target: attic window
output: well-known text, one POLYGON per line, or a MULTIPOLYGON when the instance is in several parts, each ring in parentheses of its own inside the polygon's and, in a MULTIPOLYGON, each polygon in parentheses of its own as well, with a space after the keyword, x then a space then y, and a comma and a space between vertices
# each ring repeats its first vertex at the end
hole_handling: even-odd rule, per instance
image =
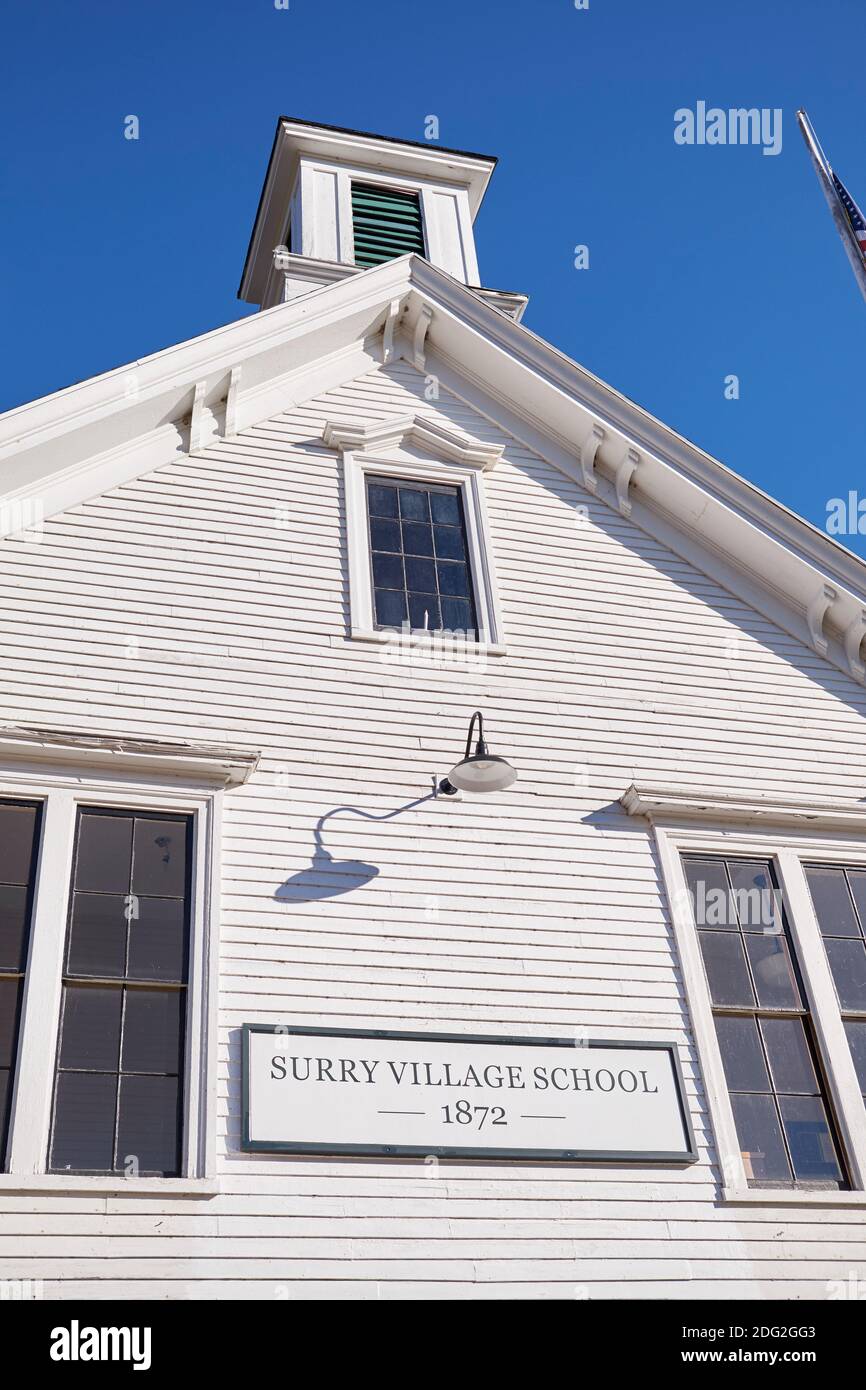
POLYGON ((383 476, 368 476, 366 482, 376 628, 400 628, 407 622, 411 631, 441 631, 465 633, 476 641, 478 635, 468 543, 460 488, 383 476))
POLYGON ((351 185, 355 265, 362 267, 371 267, 408 253, 426 255, 420 199, 419 194, 399 191, 378 185, 369 185, 353 181, 351 185))

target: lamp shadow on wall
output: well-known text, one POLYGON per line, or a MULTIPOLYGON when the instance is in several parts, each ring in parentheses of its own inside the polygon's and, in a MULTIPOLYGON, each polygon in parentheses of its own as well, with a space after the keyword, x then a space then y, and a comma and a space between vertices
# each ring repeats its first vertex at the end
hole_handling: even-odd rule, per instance
POLYGON ((353 814, 372 821, 389 821, 435 798, 435 790, 380 816, 353 806, 340 806, 332 809, 320 817, 314 829, 314 851, 310 865, 287 879, 274 893, 275 900, 300 904, 333 898, 365 886, 376 878, 380 871, 376 865, 357 859, 336 859, 325 846, 323 833, 326 822, 332 817, 341 814, 353 814))

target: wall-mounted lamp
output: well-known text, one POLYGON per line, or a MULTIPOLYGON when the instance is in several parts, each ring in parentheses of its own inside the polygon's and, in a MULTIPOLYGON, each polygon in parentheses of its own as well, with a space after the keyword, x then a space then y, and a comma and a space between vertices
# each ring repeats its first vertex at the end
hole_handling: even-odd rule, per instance
POLYGON ((438 792, 445 795, 455 795, 458 790, 476 793, 483 793, 504 790, 513 784, 518 776, 515 770, 504 758, 489 754, 483 732, 483 717, 480 711, 476 711, 471 718, 464 757, 438 785, 438 792), (474 753, 471 752, 474 728, 478 721, 478 735, 474 753))

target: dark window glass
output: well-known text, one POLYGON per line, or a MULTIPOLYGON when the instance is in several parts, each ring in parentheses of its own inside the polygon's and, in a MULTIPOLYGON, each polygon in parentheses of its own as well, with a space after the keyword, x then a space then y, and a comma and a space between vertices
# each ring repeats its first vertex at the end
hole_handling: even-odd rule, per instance
POLYGON ((743 1160, 750 1185, 766 1184, 784 1186, 792 1186, 792 1174, 776 1104, 772 1096, 746 1093, 732 1093, 731 1100, 743 1160))
POLYGON ((693 909, 713 1007, 714 1019, 746 1175, 751 1186, 838 1188, 848 1185, 817 1055, 813 1026, 806 1004, 781 897, 769 861, 684 857, 683 865, 693 909))
POLYGON ((462 632, 477 638, 477 619, 469 563, 468 545, 460 491, 457 487, 403 483, 390 484, 386 479, 367 477, 367 490, 375 619, 377 627, 401 627, 407 620, 412 630, 462 632))
POLYGON ((866 1021, 847 1020, 844 1025, 861 1090, 866 1100, 866 1021))
POLYGON ((820 1097, 784 1096, 778 1100, 795 1178, 803 1180, 827 1180, 839 1187, 842 1181, 842 1173, 825 1106, 820 1097))
POLYGON ((823 935, 834 937, 856 937, 861 935, 857 918, 849 890, 845 870, 833 868, 808 868, 806 874, 820 929, 823 935))
POLYGON ((6 1168, 9 1122, 31 928, 41 813, 39 804, 0 800, 0 1172, 6 1168))
POLYGON ((732 933, 700 932, 700 940, 713 1004, 721 1006, 742 1006, 751 1007, 754 1003, 754 995, 740 935, 732 933))
POLYGON ((844 1021, 845 1030, 862 1093, 866 1101, 866 871, 863 867, 826 866, 806 866, 805 871, 844 1021))
POLYGON ((371 545, 374 551, 399 553, 401 549, 401 529, 398 521, 370 516, 370 527, 371 545))
POLYGON ((52 1172, 127 1172, 134 1160, 138 1173, 170 1176, 180 1172, 182 1082, 188 965, 191 818, 134 812, 117 813, 86 809, 79 813, 66 955, 49 1166, 52 1172))

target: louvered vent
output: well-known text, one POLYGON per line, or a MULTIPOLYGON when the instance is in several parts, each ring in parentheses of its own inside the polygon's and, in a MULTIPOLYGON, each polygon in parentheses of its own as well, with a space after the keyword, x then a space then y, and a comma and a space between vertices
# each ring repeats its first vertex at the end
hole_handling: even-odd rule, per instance
POLYGON ((355 255, 355 265, 368 268, 407 253, 425 254, 425 248, 419 195, 399 192, 379 186, 368 185, 352 182, 352 205, 355 255))

